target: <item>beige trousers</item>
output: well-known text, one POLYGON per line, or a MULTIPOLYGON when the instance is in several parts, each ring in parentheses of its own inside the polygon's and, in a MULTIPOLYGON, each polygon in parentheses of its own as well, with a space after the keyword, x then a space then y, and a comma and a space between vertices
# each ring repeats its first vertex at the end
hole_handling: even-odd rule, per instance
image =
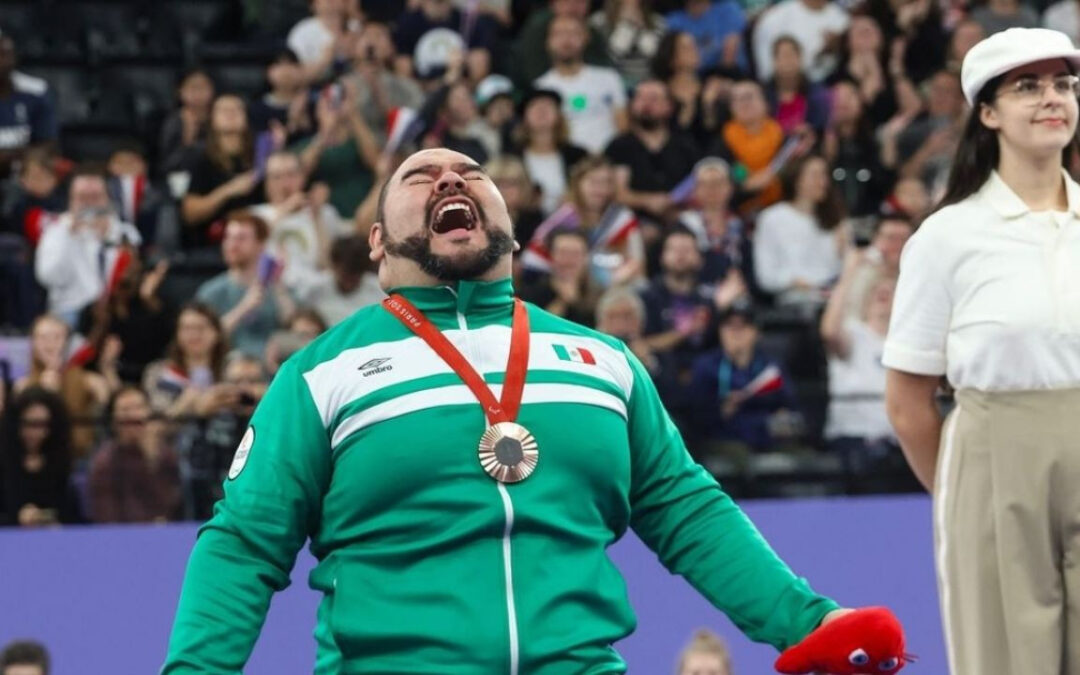
POLYGON ((957 406, 944 425, 935 486, 934 523, 939 592, 951 675, 1080 675, 1080 389, 1046 391, 989 393, 968 390, 957 392, 957 406))

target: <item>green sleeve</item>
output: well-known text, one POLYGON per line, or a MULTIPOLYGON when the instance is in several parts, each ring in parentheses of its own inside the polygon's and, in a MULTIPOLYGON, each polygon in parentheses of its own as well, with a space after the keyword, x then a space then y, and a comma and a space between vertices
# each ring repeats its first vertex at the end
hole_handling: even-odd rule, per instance
POLYGON ((239 451, 226 481, 224 498, 216 504, 213 517, 200 530, 189 562, 162 675, 196 673, 239 674, 249 657, 264 622, 272 594, 287 587, 297 553, 318 524, 322 497, 330 476, 331 456, 327 435, 304 379, 291 360, 279 371, 252 417, 253 440, 245 462, 239 451))
POLYGON ((626 353, 634 374, 629 410, 629 424, 632 459, 631 526, 670 571, 683 577, 716 607, 725 613, 750 639, 784 649, 802 640, 838 604, 813 592, 805 580, 798 577, 778 557, 751 522, 711 476, 690 457, 678 431, 659 400, 658 394, 642 364, 631 354, 626 353))

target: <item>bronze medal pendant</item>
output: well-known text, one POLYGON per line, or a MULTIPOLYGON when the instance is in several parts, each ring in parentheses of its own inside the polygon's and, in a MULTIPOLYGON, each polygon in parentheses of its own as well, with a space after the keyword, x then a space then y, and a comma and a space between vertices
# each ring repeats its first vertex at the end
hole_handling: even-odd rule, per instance
POLYGON ((482 377, 448 339, 408 300, 397 294, 393 294, 383 301, 384 308, 401 321, 404 326, 423 340, 462 380, 482 405, 489 426, 482 435, 478 450, 479 464, 489 476, 503 484, 516 483, 524 480, 534 472, 539 460, 538 444, 532 434, 524 427, 514 421, 520 409, 529 358, 529 323, 526 307, 519 299, 515 299, 513 313, 508 363, 502 389, 501 400, 497 400, 482 377))
POLYGON ((513 422, 502 422, 490 426, 482 435, 479 445, 479 460, 482 467, 492 478, 503 483, 518 483, 531 475, 539 461, 539 449, 534 437, 525 427, 513 422))

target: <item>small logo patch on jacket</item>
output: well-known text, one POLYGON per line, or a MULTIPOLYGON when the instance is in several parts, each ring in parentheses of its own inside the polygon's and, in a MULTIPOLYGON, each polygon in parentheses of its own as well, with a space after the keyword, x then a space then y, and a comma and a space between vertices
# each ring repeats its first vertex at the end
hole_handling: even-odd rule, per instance
POLYGON ((377 358, 370 360, 358 367, 358 368, 364 378, 375 374, 391 371, 393 367, 389 365, 383 365, 388 363, 392 359, 389 357, 377 358))

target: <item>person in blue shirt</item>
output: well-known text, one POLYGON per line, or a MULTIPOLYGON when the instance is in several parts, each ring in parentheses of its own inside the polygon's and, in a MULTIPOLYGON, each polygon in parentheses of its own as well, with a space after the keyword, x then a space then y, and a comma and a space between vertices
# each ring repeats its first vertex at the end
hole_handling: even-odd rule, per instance
POLYGON ((686 32, 693 36, 697 44, 701 57, 701 72, 718 67, 737 68, 744 72, 748 72, 748 63, 742 37, 747 21, 744 11, 735 0, 722 0, 718 2, 707 0, 686 0, 684 10, 669 13, 665 18, 668 31, 686 32))
POLYGON ((774 416, 783 411, 795 411, 795 396, 788 378, 778 362, 763 352, 759 345, 759 333, 754 310, 748 303, 735 303, 721 317, 719 331, 721 347, 697 358, 692 367, 691 389, 696 407, 694 418, 703 446, 728 448, 738 446, 740 452, 769 449, 777 440, 771 430, 774 416))
POLYGON ((14 40, 8 35, 0 34, 0 179, 7 178, 10 174, 12 164, 28 146, 57 141, 58 133, 55 108, 46 81, 16 71, 16 50, 14 40))

